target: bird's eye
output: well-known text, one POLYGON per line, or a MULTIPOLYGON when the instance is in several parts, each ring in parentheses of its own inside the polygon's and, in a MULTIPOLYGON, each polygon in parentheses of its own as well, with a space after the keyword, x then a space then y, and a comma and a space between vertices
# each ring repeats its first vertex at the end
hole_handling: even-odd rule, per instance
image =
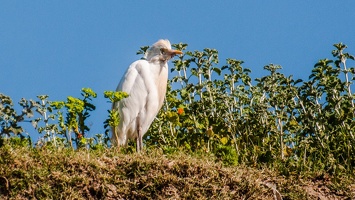
POLYGON ((161 48, 160 50, 162 55, 165 55, 166 53, 166 49, 165 48, 161 48))

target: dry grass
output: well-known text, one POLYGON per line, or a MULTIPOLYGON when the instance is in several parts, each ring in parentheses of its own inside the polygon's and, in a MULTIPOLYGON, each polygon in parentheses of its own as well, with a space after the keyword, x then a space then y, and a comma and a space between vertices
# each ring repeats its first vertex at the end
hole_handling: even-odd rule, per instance
POLYGON ((200 157, 182 154, 165 155, 158 150, 154 150, 140 154, 125 154, 110 150, 91 152, 84 150, 73 151, 66 149, 61 150, 14 148, 7 146, 0 148, 0 199, 130 199, 280 199, 281 195, 283 199, 350 199, 354 197, 354 184, 339 190, 331 189, 331 182, 326 178, 314 180, 291 177, 286 178, 266 169, 259 170, 244 166, 226 167, 219 163, 215 163, 212 159, 206 156, 200 157))

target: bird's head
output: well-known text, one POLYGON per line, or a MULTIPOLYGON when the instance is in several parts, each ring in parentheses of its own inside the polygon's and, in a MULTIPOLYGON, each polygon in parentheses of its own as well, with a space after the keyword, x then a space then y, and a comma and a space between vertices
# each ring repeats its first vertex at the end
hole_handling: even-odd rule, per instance
POLYGON ((149 48, 145 55, 145 57, 148 61, 152 59, 152 58, 157 59, 157 60, 166 62, 173 57, 178 54, 183 54, 183 52, 176 50, 171 49, 171 45, 169 41, 170 40, 164 40, 162 39, 153 44, 151 48, 149 48))

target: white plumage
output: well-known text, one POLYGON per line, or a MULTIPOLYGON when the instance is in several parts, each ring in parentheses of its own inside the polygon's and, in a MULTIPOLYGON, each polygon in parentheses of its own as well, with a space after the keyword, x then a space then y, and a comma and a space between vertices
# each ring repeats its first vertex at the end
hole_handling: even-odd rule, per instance
POLYGON ((133 62, 129 67, 122 78, 116 90, 117 91, 123 91, 128 93, 129 97, 124 99, 117 103, 113 104, 112 109, 118 109, 120 117, 120 122, 118 127, 112 127, 112 136, 111 140, 112 144, 117 146, 126 145, 129 139, 137 139, 137 152, 141 151, 143 146, 142 138, 147 131, 163 104, 166 92, 168 75, 168 60, 177 54, 182 54, 182 52, 177 50, 172 50, 170 42, 167 40, 159 40, 147 51, 143 59, 133 62))

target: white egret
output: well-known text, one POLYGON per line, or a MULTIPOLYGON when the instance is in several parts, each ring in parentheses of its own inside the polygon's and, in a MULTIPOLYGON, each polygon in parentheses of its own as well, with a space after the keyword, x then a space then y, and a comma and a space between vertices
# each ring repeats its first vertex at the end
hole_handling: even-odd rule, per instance
POLYGON ((168 75, 168 60, 177 54, 182 54, 182 52, 177 50, 172 50, 169 40, 159 40, 148 49, 144 57, 140 60, 133 62, 129 67, 122 78, 116 90, 117 91, 123 91, 129 94, 129 97, 113 104, 112 109, 118 109, 120 117, 120 121, 118 127, 112 127, 112 136, 111 140, 112 144, 117 146, 126 145, 129 139, 136 139, 137 143, 137 152, 141 151, 143 147, 143 143, 142 139, 161 108, 162 107, 166 92, 168 75))

